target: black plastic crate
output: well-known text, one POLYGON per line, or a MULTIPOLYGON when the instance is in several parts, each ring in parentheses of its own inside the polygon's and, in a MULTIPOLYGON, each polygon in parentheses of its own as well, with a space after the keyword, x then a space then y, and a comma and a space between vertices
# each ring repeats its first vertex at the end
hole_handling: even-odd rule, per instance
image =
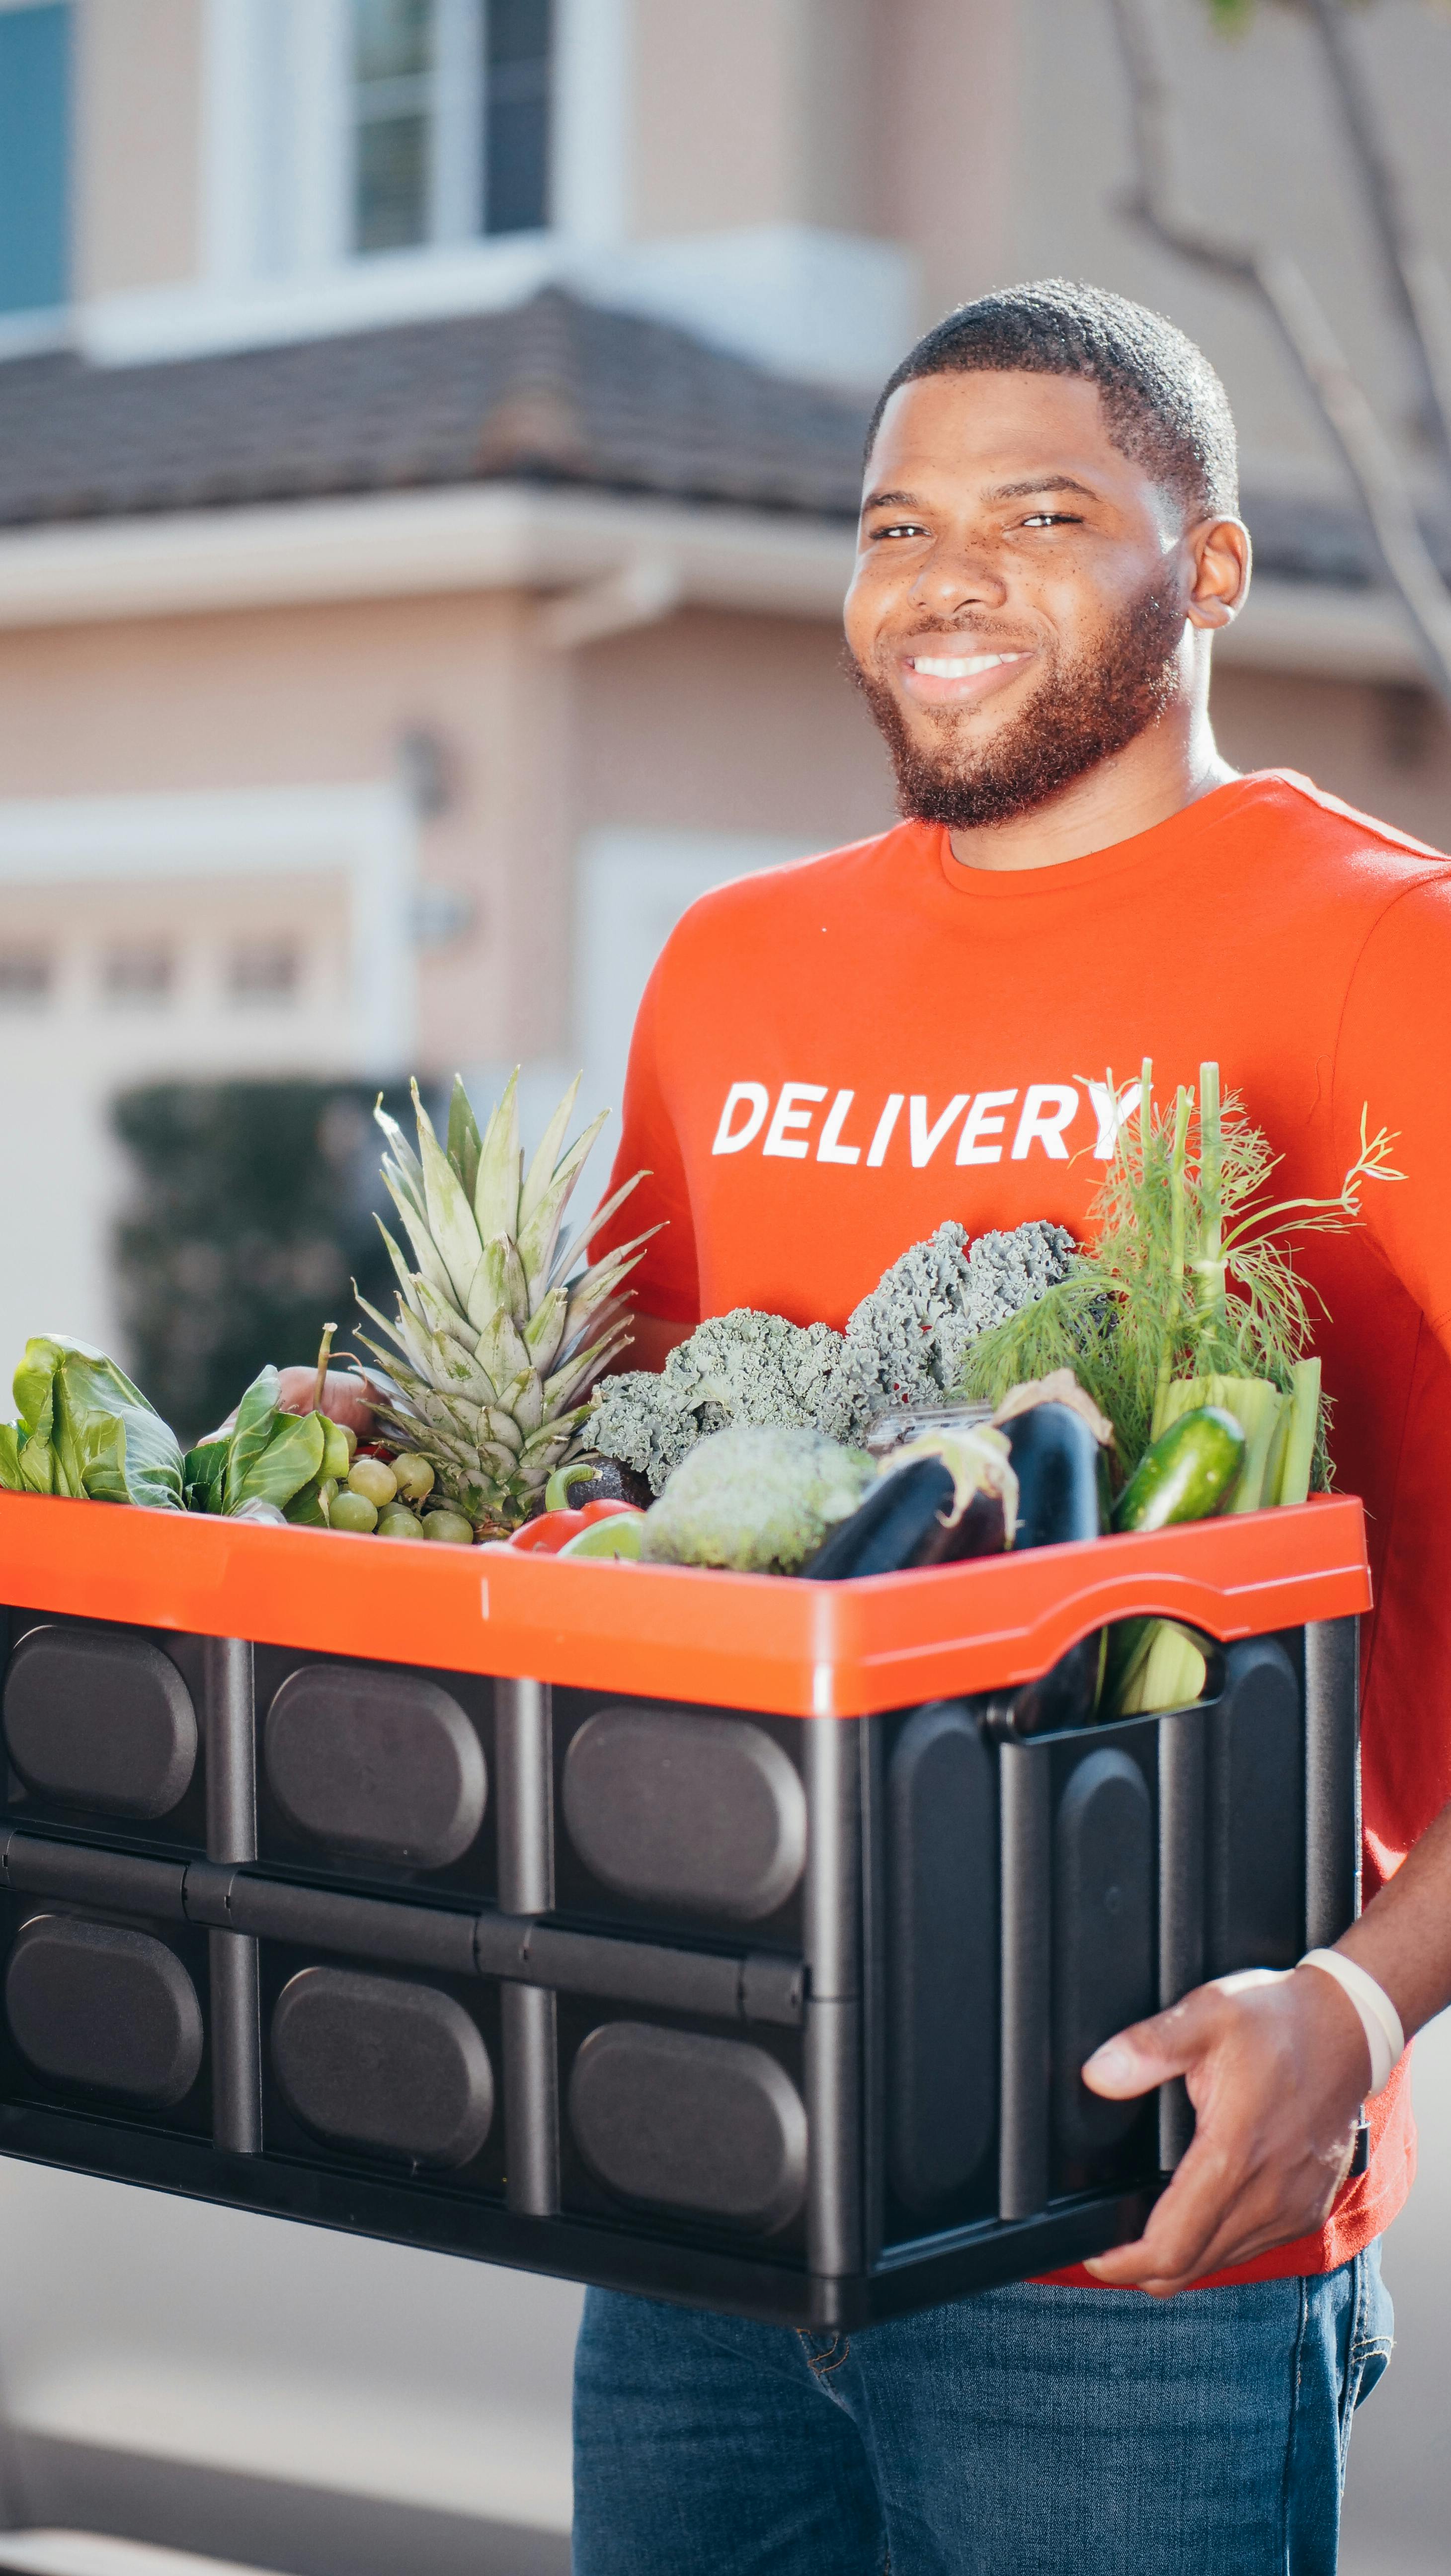
POLYGON ((1357 1905, 1356 1625, 1350 1615, 1236 1643, 1215 1659, 1211 1696, 1183 1712, 1019 1740, 1013 1693, 979 1693, 861 1717, 788 1717, 24 1613, 15 1615, 1 1703, 9 1764, 0 1846, 0 2146, 8 2153, 791 2324, 850 2325, 1070 2262, 1135 2232, 1189 2132, 1182 2086, 1142 2105, 1098 2101, 1076 2070, 1108 2032, 1234 1966, 1284 1964, 1343 1930, 1357 1905))

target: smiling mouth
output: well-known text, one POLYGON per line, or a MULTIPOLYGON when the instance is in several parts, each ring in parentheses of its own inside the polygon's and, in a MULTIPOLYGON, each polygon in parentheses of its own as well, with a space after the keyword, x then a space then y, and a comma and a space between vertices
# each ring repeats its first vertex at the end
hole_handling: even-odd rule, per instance
POLYGON ((1014 664, 1029 658, 1028 652, 1020 651, 980 653, 968 656, 918 655, 904 657, 907 667, 924 677, 950 681, 967 679, 979 676, 993 669, 1014 664))

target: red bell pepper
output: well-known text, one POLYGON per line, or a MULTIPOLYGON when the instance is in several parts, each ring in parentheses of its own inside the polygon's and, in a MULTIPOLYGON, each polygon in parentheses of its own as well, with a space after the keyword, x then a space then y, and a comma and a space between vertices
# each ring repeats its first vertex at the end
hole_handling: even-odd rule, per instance
POLYGON ((577 1509, 559 1509, 547 1512, 525 1523, 511 1537, 508 1543, 513 1547, 526 1552, 557 1553, 571 1538, 598 1521, 624 1513, 638 1515, 637 1507, 619 1499, 600 1499, 577 1509))

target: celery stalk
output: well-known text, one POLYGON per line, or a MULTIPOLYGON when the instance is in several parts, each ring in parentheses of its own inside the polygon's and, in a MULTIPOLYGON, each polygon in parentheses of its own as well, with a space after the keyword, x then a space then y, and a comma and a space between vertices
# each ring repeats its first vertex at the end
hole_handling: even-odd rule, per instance
POLYGON ((1224 1508, 1229 1515, 1259 1509, 1265 1501, 1275 1499, 1266 1490, 1266 1471, 1285 1398, 1266 1380, 1235 1377, 1215 1377, 1208 1381, 1213 1391, 1207 1400, 1232 1414, 1244 1432, 1248 1448, 1244 1468, 1224 1508))
POLYGON ((1217 1325, 1223 1325, 1226 1300, 1226 1270, 1223 1255, 1223 1141, 1219 1066, 1213 1061, 1200 1066, 1199 1161, 1201 1229, 1198 1253, 1193 1265, 1196 1276, 1196 1301, 1201 1311, 1212 1316, 1217 1325))
POLYGON ((1176 1096, 1170 1175, 1171 1204, 1169 1269, 1166 1283, 1164 1325, 1155 1392, 1155 1411, 1170 1382, 1176 1347, 1182 1335, 1182 1301, 1186 1246, 1186 1207, 1185 1174, 1192 1093, 1181 1085, 1176 1096))
POLYGON ((1278 1426, 1288 1401, 1266 1380, 1226 1375, 1171 1381, 1156 1402, 1152 1433, 1155 1439, 1184 1413, 1208 1405, 1227 1411, 1239 1424, 1247 1442, 1246 1464, 1223 1510, 1228 1513, 1248 1512, 1278 1498, 1277 1485, 1267 1483, 1266 1471, 1272 1464, 1278 1426))
POLYGON ((1159 1712, 1194 1703, 1204 1690, 1207 1668, 1204 1653, 1191 1637, 1173 1622, 1155 1621, 1144 1643, 1144 1650, 1132 1660, 1118 1698, 1116 1714, 1122 1717, 1159 1712))
POLYGON ((1319 1414, 1321 1363, 1317 1357, 1298 1361, 1291 1371, 1293 1385, 1288 1404, 1288 1425, 1276 1501, 1284 1505, 1308 1501, 1319 1414))

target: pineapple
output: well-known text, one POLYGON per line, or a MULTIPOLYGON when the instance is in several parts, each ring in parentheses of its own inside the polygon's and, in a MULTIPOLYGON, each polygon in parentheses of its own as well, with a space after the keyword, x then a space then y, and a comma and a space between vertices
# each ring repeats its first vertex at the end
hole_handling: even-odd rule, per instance
POLYGON ((589 1390, 630 1339, 622 1286, 650 1236, 644 1233, 569 1278, 570 1265, 643 1176, 638 1173, 601 1208, 580 1235, 561 1241, 563 1212, 607 1111, 563 1151, 579 1079, 560 1103, 526 1172, 519 1142, 515 1072, 482 1137, 460 1078, 455 1078, 445 1151, 413 1085, 419 1153, 379 1104, 375 1114, 391 1146, 381 1172, 412 1249, 415 1270, 379 1221, 399 1283, 396 1323, 359 1301, 392 1348, 359 1335, 386 1371, 377 1415, 384 1438, 425 1457, 435 1469, 436 1489, 487 1535, 514 1528, 527 1517, 554 1468, 580 1449, 589 1390))

